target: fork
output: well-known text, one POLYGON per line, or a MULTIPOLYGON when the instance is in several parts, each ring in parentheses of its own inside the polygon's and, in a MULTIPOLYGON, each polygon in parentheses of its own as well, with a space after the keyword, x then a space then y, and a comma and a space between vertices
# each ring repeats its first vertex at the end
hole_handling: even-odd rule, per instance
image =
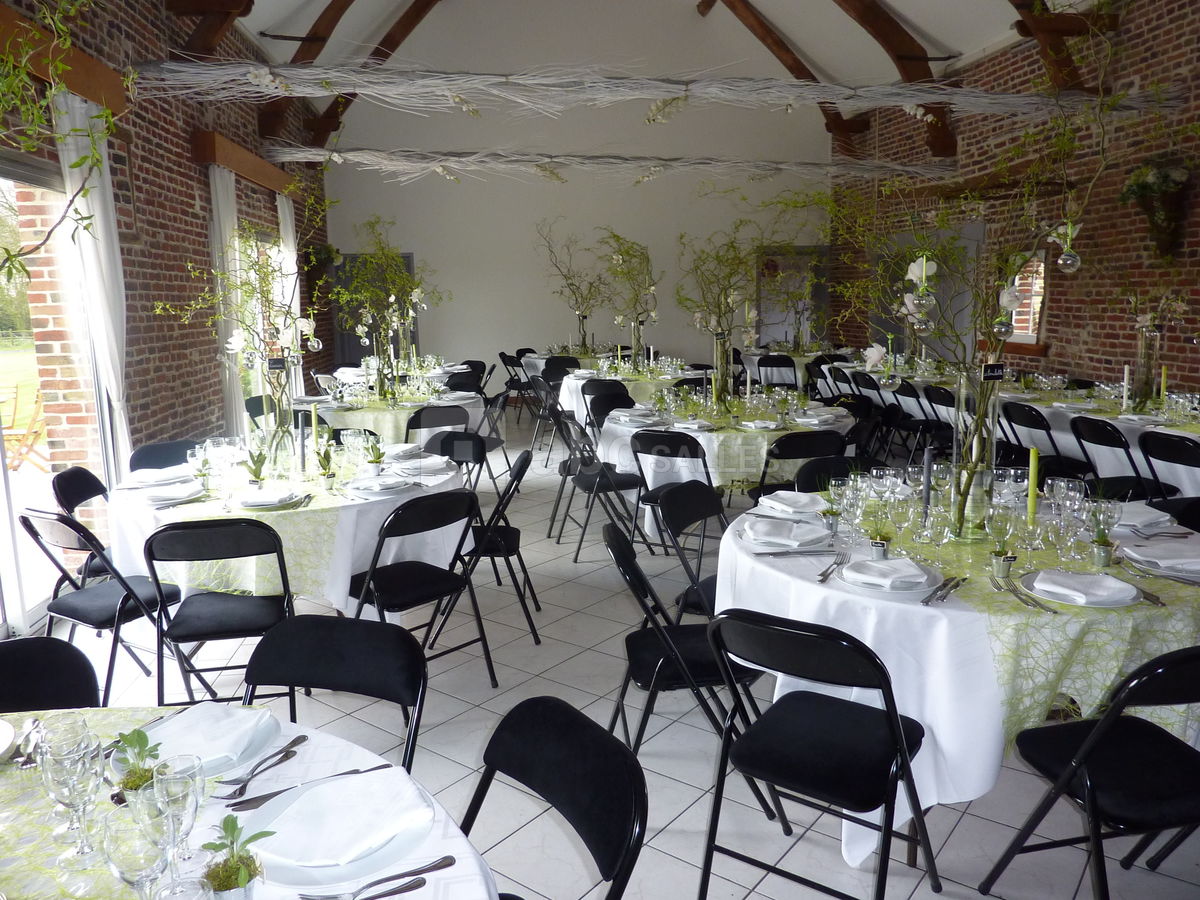
POLYGON ((1137 527, 1132 527, 1128 530, 1136 536, 1145 539, 1164 538, 1187 539, 1191 537, 1192 532, 1170 531, 1161 531, 1157 532, 1147 531, 1137 527))
POLYGON ((1008 592, 1025 606, 1031 608, 1036 608, 1032 602, 1020 593, 1007 586, 996 576, 989 576, 990 583, 995 591, 1000 592, 1008 592))
POLYGON ((1058 610, 1052 608, 1047 606, 1039 599, 1028 591, 1018 585, 1011 577, 1001 579, 1003 584, 1010 592, 1019 597, 1023 595, 1029 602, 1032 607, 1051 614, 1058 614, 1058 610))
POLYGON ((289 749, 268 765, 264 765, 260 762, 246 779, 229 794, 221 796, 215 796, 211 799, 225 801, 238 800, 244 797, 249 785, 254 778, 292 759, 297 755, 297 750, 289 749))
POLYGON ((220 785, 241 785, 249 781, 256 776, 261 768, 275 757, 284 755, 287 751, 295 748, 308 741, 308 736, 303 734, 294 738, 285 745, 260 759, 246 774, 238 777, 216 781, 220 785))
POLYGON ((839 567, 845 564, 849 558, 849 554, 844 551, 837 551, 833 561, 817 575, 817 583, 825 583, 839 567))
POLYGON ((299 893, 300 900, 357 900, 364 893, 373 888, 391 881, 422 875, 450 867, 456 863, 455 856, 447 855, 421 867, 383 877, 363 885, 353 892, 344 892, 328 894, 315 894, 299 893))
MULTIPOLYGON (((387 889, 361 898, 361 900, 379 900, 420 889, 426 885, 426 879, 419 876, 396 887, 387 889)), ((311 896, 329 898, 333 900, 346 900, 346 898, 353 898, 359 900, 360 896, 359 892, 326 895, 311 895, 299 894, 301 898, 311 896)))

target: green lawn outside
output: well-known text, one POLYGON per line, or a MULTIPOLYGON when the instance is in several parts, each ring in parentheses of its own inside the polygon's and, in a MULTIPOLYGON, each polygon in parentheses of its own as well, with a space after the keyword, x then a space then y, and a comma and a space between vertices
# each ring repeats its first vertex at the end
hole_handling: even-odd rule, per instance
MULTIPOLYGON (((16 385, 19 389, 16 422, 19 426, 26 424, 34 406, 36 393, 39 387, 36 358, 32 342, 24 347, 0 349, 0 391, 16 385)), ((6 416, 8 412, 7 406, 3 411, 6 416)))

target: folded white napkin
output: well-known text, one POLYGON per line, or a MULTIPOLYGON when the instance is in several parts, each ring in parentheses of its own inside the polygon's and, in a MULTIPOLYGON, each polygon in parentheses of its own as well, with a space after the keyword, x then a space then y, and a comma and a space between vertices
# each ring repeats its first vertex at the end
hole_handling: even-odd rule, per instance
POLYGON ((1068 572, 1058 569, 1047 569, 1038 573, 1033 582, 1033 588, 1036 592, 1049 598, 1079 605, 1108 605, 1136 595, 1137 589, 1125 582, 1106 574, 1087 574, 1068 572))
POLYGON ((743 427, 752 430, 772 430, 777 427, 775 421, 763 420, 752 420, 743 422, 743 427))
POLYGON ((748 518, 744 524, 741 533, 744 540, 751 544, 764 550, 793 549, 802 545, 822 540, 828 535, 823 526, 789 521, 780 519, 748 518))
POLYGON ((714 426, 710 421, 696 419, 698 420, 682 420, 675 423, 674 427, 685 430, 704 431, 713 430, 714 426))
POLYGON ((478 398, 478 394, 468 391, 450 391, 440 395, 438 399, 442 401, 464 401, 478 398))
POLYGON ((395 464, 395 468, 405 474, 416 474, 441 473, 454 465, 448 458, 431 454, 431 455, 415 459, 408 459, 402 460, 395 464))
POLYGON ((1072 410, 1081 410, 1092 409, 1096 405, 1094 401, 1055 401, 1053 404, 1054 407, 1072 410))
POLYGON ((899 558, 883 560, 859 560, 848 564, 841 569, 841 577, 849 583, 872 587, 884 590, 898 590, 915 589, 924 585, 928 576, 924 570, 910 559, 899 558))
POLYGON ((159 759, 164 760, 173 755, 194 754, 201 759, 205 773, 210 775, 226 771, 236 764, 252 745, 260 742, 264 730, 278 731, 278 723, 268 710, 222 704, 204 701, 147 728, 147 733, 152 743, 160 742, 159 759))
POLYGON ((1122 527, 1135 527, 1141 529, 1150 529, 1172 525, 1174 521, 1170 515, 1162 511, 1149 506, 1140 501, 1131 501, 1123 504, 1121 516, 1117 526, 1122 527))
POLYGON ((384 445, 383 448, 385 461, 396 461, 410 458, 420 453, 421 449, 420 445, 415 443, 397 443, 384 445))
POLYGON ((594 376, 597 374, 596 370, 587 368, 581 368, 573 371, 571 374, 576 377, 586 378, 594 376))
POLYGON ((406 486, 410 483, 409 479, 394 475, 381 475, 377 476, 364 476, 353 479, 346 484, 347 489, 366 492, 384 492, 393 491, 406 486))
POLYGON ((800 416, 792 419, 794 424, 809 426, 818 426, 827 425, 837 421, 839 417, 831 414, 823 414, 819 415, 800 416))
POLYGON ((201 496, 204 492, 202 483, 192 480, 174 485, 154 488, 147 492, 146 497, 151 504, 162 505, 170 505, 201 496))
POLYGON ((1142 414, 1122 414, 1117 417, 1122 420, 1144 425, 1149 425, 1166 424, 1166 419, 1162 416, 1142 414))
POLYGON ((783 490, 763 496, 759 499, 758 506, 764 508, 773 509, 784 513, 797 514, 807 512, 819 512, 827 507, 827 502, 817 494, 793 491, 783 490))
POLYGON ((470 366, 458 364, 459 365, 446 365, 439 367, 436 371, 449 374, 467 372, 471 370, 470 366))
POLYGON ((1017 392, 1000 392, 999 394, 1000 398, 1007 400, 1027 400, 1035 398, 1036 394, 1017 392))
POLYGON ((1200 574, 1200 542, 1189 540, 1163 539, 1145 543, 1121 545, 1125 554, 1136 561, 1159 569, 1188 574, 1200 574))
POLYGON ((280 488, 274 489, 261 489, 239 496, 236 501, 238 505, 244 508, 252 508, 276 506, 285 504, 297 499, 300 495, 295 490, 280 488))
POLYGON ((402 833, 426 834, 432 825, 434 812, 406 772, 398 767, 331 779, 297 793, 296 799, 270 822, 255 823, 276 833, 256 843, 255 850, 261 855, 269 871, 272 859, 308 867, 328 867, 345 865, 374 851, 402 833))
POLYGON ((159 469, 141 469, 131 472, 122 485, 126 487, 146 487, 170 484, 192 479, 195 476, 191 467, 187 463, 159 469))

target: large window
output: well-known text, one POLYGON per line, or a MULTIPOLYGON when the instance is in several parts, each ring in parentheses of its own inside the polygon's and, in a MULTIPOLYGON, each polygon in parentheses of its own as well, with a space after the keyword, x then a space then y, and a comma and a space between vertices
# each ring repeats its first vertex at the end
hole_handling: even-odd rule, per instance
POLYGON ((1014 287, 1021 298, 1021 304, 1013 313, 1014 332, 1010 340, 1020 343, 1038 343, 1044 298, 1045 252, 1040 250, 1027 260, 1015 279, 1014 287))

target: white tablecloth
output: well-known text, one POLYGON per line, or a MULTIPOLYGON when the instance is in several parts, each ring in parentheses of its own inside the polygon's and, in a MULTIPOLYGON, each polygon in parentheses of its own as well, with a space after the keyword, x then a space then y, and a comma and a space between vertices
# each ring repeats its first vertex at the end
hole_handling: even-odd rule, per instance
MULTIPOLYGON (((612 377, 624 383, 630 397, 638 404, 649 405, 657 393, 669 389, 680 379, 687 376, 682 374, 677 376, 661 377, 654 376, 612 377)), ((572 414, 578 423, 582 424, 586 421, 587 407, 582 391, 583 383, 600 376, 588 376, 578 377, 572 374, 564 378, 560 386, 558 400, 563 411, 572 414)))
MULTIPOLYGON (((814 359, 817 354, 770 354, 762 352, 743 351, 741 355, 742 364, 749 380, 763 382, 758 367, 759 360, 766 355, 782 355, 789 356, 795 365, 796 386, 803 387, 807 380, 804 365, 814 359)), ((767 384, 782 383, 791 383, 785 374, 781 376, 779 370, 772 370, 768 375, 769 380, 763 383, 767 384)))
MULTIPOLYGON (((407 500, 424 493, 462 487, 461 475, 454 470, 433 486, 411 486, 382 499, 354 500, 315 489, 314 501, 308 507, 274 512, 260 512, 239 508, 228 510, 220 499, 156 510, 145 501, 145 491, 119 489, 110 494, 110 521, 121 524, 113 529, 112 551, 114 564, 125 575, 147 574, 143 551, 145 540, 158 526, 184 520, 238 517, 260 519, 275 528, 282 540, 292 593, 352 614, 357 602, 347 596, 351 576, 368 568, 381 524, 393 510, 407 500)), ((452 526, 435 532, 391 540, 384 562, 417 559, 445 565, 449 560, 458 531, 452 526)), ((192 574, 179 580, 200 587, 223 587, 228 579, 263 594, 280 591, 274 558, 223 569, 214 584, 212 574, 192 574)))
MULTIPOLYGON (((913 762, 919 797, 923 806, 972 800, 986 794, 994 785, 1001 766, 1004 745, 1003 714, 985 615, 952 603, 924 606, 913 600, 872 599, 833 583, 817 584, 814 577, 829 561, 829 557, 769 557, 752 555, 736 535, 740 522, 735 521, 723 536, 718 571, 716 610, 743 607, 782 617, 825 624, 850 633, 874 649, 889 671, 899 711, 922 723, 926 736, 913 762)), ((876 848, 878 834, 849 824, 843 826, 843 856, 850 865, 860 865, 876 848)), ((879 706, 877 691, 846 691, 839 695, 879 706)), ((897 797, 897 826, 911 817, 902 790, 897 797)), ((779 678, 776 695, 808 685, 795 679, 779 678)))
MULTIPOLYGON (((407 422, 418 409, 431 404, 415 402, 393 409, 383 402, 374 402, 360 409, 334 408, 318 404, 318 413, 333 428, 365 428, 377 433, 382 443, 396 443, 405 441, 407 422)), ((454 395, 453 399, 439 400, 435 405, 461 405, 467 412, 469 418, 467 428, 473 431, 478 429, 483 418, 484 408, 483 400, 476 394, 454 395)), ((424 429, 419 433, 414 433, 413 440, 422 443, 421 436, 428 436, 424 429)))

